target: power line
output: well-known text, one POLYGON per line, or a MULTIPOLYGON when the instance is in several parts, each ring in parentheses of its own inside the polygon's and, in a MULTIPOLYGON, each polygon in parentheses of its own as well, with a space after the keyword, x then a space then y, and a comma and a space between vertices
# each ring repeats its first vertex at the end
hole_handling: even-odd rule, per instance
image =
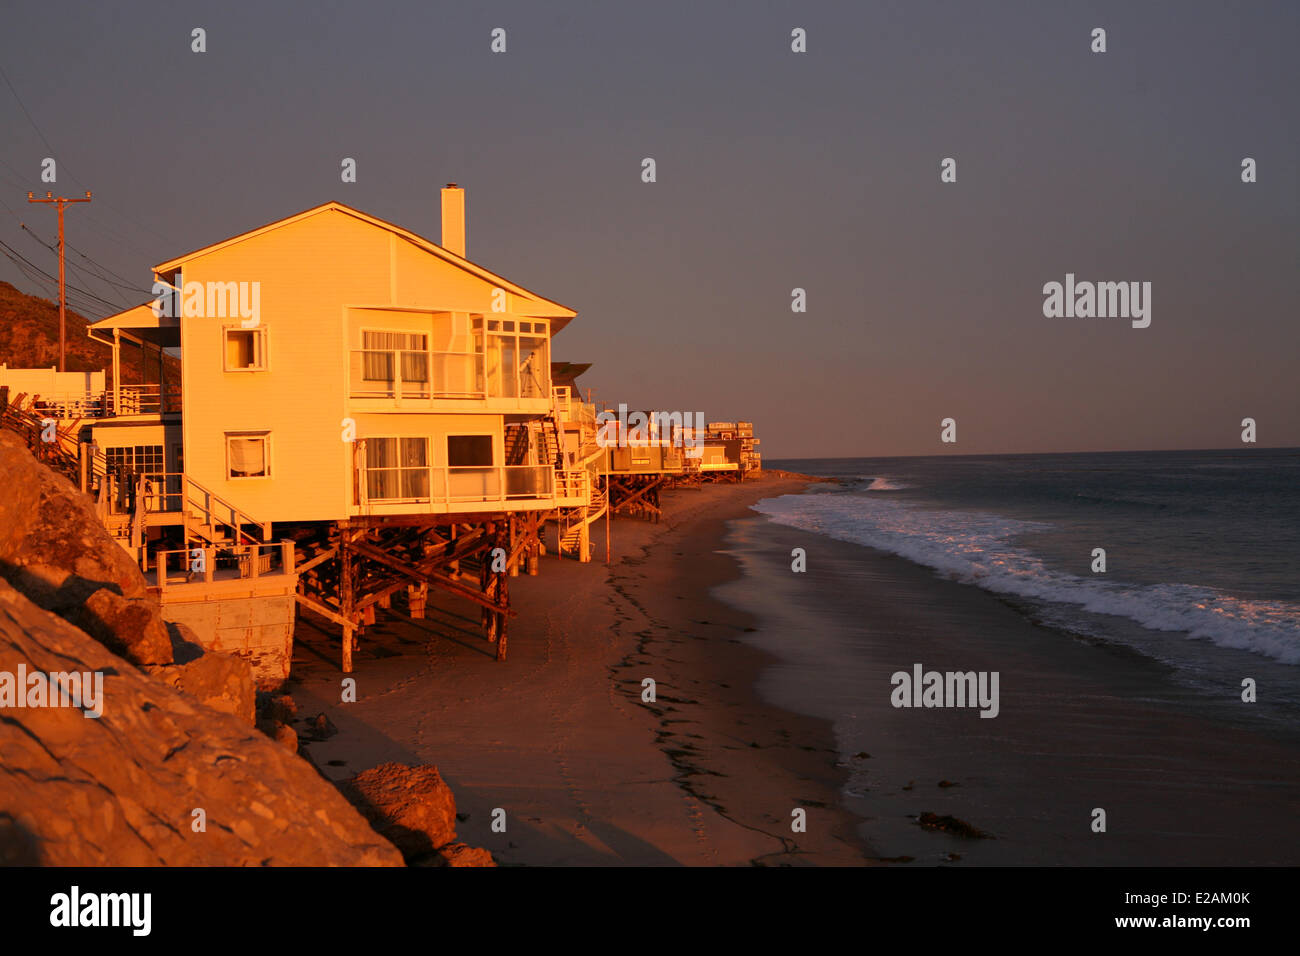
MULTIPOLYGON (((25 116, 45 146, 50 156, 54 156, 57 151, 51 145, 24 104, 2 66, 0 66, 0 75, 25 116)), ((139 229, 149 232, 174 246, 180 245, 175 240, 152 228, 135 221, 129 216, 101 197, 99 201, 107 208, 117 212, 118 216, 128 223, 133 223, 139 229)), ((64 169, 70 179, 89 193, 89 189, 64 165, 64 169)))
MULTIPOLYGON (((7 251, 11 258, 15 256, 47 281, 57 284, 57 278, 46 272, 3 240, 0 240, 0 247, 7 251)), ((104 299, 87 290, 70 284, 66 284, 70 291, 77 294, 86 300, 92 300, 110 308, 115 311, 119 311, 117 304, 104 299)))
MULTIPOLYGON (((112 293, 125 305, 130 306, 117 290, 121 289, 145 295, 150 295, 148 291, 137 287, 116 282, 86 267, 70 262, 69 267, 75 269, 84 276, 92 277, 110 287, 112 293)), ((53 252, 57 252, 57 248, 52 244, 45 241, 33 230, 24 223, 20 223, 20 227, 36 241, 46 248, 53 252)), ((65 247, 75 252, 84 259, 96 265, 100 265, 92 259, 73 247, 65 241, 65 247)))

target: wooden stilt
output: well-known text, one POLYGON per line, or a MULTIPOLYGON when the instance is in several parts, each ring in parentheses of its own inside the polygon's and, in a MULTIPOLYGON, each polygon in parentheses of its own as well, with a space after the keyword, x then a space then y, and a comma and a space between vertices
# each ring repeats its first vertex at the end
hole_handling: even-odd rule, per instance
MULTIPOLYGON (((508 619, 506 614, 492 611, 495 622, 497 650, 495 659, 499 662, 505 661, 507 652, 507 631, 508 619)), ((505 573, 498 573, 494 575, 495 581, 495 591, 493 597, 500 606, 508 606, 508 584, 509 576, 505 573)), ((507 540, 510 533, 506 533, 507 540)))
POLYGON ((421 619, 425 618, 428 589, 428 584, 416 584, 408 586, 408 614, 414 619, 421 619))
POLYGON ((354 602, 352 564, 352 555, 350 544, 351 531, 346 527, 340 527, 339 532, 338 556, 340 569, 339 578, 339 599, 341 616, 347 623, 343 625, 342 644, 342 672, 351 673, 353 669, 352 654, 353 628, 353 606, 354 602))
POLYGON ((512 515, 506 521, 508 530, 504 547, 508 556, 507 567, 509 576, 514 577, 519 575, 519 557, 516 553, 517 523, 516 517, 512 515))

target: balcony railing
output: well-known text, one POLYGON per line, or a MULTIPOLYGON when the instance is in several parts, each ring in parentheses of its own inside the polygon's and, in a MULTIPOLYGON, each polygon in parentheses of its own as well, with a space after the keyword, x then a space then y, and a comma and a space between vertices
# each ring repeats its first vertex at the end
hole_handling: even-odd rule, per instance
POLYGON ((563 423, 587 425, 595 426, 596 422, 596 409, 594 405, 583 401, 570 386, 557 386, 552 389, 553 399, 558 419, 563 423))
POLYGON ((499 466, 463 466, 400 468, 368 468, 362 476, 363 506, 409 503, 441 505, 498 502, 552 498, 555 492, 555 471, 551 465, 503 465, 499 466), (374 493, 379 489, 391 490, 392 494, 379 496, 374 493))
POLYGON ((160 551, 155 554, 154 583, 161 589, 180 584, 257 578, 275 575, 291 575, 295 573, 295 553, 293 540, 286 540, 272 544, 211 546, 182 550, 160 551))
MULTIPOLYGON (((488 372, 486 354, 482 352, 350 349, 349 366, 349 392, 352 398, 423 399, 551 398, 549 369, 531 356, 516 367, 497 367, 488 372)), ((493 361, 501 361, 501 354, 493 352, 493 361)))
POLYGON ((584 501, 590 500, 590 473, 585 469, 573 469, 556 472, 556 497, 566 499, 580 499, 584 501))
POLYGON ((481 399, 486 397, 483 354, 475 352, 385 350, 355 349, 350 352, 350 395, 355 398, 390 398, 399 399, 458 398, 481 399))
POLYGON ((57 394, 34 394, 31 398, 31 408, 36 414, 62 420, 109 418, 119 416, 179 412, 182 406, 180 385, 169 384, 165 386, 155 385, 122 384, 120 388, 120 401, 114 408, 114 389, 57 394))

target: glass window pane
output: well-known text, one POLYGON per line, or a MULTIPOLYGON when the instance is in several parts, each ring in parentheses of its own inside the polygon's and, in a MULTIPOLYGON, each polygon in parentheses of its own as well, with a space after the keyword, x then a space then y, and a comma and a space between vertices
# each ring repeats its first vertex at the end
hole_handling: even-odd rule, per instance
POLYGON ((228 441, 231 477, 253 477, 266 475, 267 471, 265 437, 231 437, 228 441))
POLYGON ((493 465, 492 444, 492 436, 448 436, 448 465, 454 467, 488 467, 493 465))

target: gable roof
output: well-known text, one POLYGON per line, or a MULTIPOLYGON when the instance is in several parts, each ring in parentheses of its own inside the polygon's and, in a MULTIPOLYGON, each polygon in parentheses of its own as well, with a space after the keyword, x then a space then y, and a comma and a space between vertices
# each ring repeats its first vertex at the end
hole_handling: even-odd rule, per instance
POLYGON ((153 269, 155 274, 171 272, 186 262, 242 241, 253 238, 324 212, 336 211, 392 233, 421 249, 481 279, 522 297, 553 306, 568 315, 552 318, 552 330, 559 331, 578 313, 568 307, 532 292, 472 262, 413 232, 335 201, 330 201, 317 206, 179 256, 156 265, 153 269))

